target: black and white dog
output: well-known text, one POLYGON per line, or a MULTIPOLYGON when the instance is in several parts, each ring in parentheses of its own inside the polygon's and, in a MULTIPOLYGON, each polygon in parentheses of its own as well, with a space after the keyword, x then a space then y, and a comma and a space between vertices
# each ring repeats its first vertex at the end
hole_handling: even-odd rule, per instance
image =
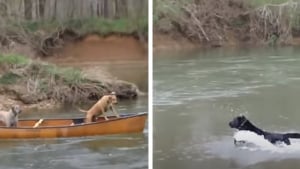
MULTIPOLYGON (((260 129, 251 123, 245 116, 241 115, 236 117, 230 122, 229 121, 229 125, 231 128, 235 128, 239 130, 244 130, 253 132, 257 134, 257 135, 261 135, 267 140, 273 144, 280 143, 284 143, 287 145, 291 145, 290 138, 300 138, 300 133, 281 133, 283 134, 277 133, 273 133, 264 131, 260 129)), ((236 140, 233 141, 236 143, 236 140)))

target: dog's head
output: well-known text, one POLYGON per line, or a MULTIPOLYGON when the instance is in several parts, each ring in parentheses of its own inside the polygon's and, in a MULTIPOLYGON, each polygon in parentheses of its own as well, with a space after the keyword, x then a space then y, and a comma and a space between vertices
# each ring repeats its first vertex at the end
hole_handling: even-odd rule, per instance
POLYGON ((234 128, 238 129, 244 125, 248 120, 245 116, 241 115, 236 117, 233 119, 233 120, 229 122, 229 126, 232 128, 234 128))
POLYGON ((117 98, 115 92, 112 92, 109 97, 109 102, 113 104, 117 104, 118 103, 117 98))
POLYGON ((12 113, 16 116, 20 114, 22 112, 19 105, 13 105, 11 108, 12 113))

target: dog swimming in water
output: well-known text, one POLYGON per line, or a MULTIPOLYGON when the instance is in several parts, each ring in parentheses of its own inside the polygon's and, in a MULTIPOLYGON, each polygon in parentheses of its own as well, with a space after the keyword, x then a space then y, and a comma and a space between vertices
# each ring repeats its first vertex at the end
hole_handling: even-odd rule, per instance
MULTIPOLYGON (((267 140, 273 144, 281 143, 285 143, 287 145, 291 145, 290 138, 300 138, 300 133, 273 133, 264 131, 261 129, 257 127, 248 120, 245 116, 241 115, 236 117, 231 121, 229 122, 229 126, 232 128, 238 129, 239 130, 250 131, 262 136, 267 140)), ((236 140, 233 141, 236 143, 236 140)))

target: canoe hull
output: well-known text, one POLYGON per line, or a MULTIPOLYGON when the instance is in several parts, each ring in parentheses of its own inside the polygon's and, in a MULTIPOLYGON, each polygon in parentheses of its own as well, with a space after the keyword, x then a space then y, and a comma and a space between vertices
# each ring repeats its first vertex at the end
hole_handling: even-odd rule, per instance
POLYGON ((71 120, 65 119, 47 119, 40 127, 34 128, 28 126, 33 126, 32 124, 39 120, 20 120, 19 123, 21 125, 15 128, 0 127, 0 139, 12 139, 47 138, 73 137, 91 136, 100 135, 116 134, 135 133, 142 132, 144 130, 147 114, 143 113, 144 114, 140 114, 132 116, 126 116, 119 118, 115 118, 107 121, 103 120, 100 120, 97 122, 87 124, 85 123, 73 125, 71 120), (54 125, 54 123, 58 124, 60 125, 54 125))

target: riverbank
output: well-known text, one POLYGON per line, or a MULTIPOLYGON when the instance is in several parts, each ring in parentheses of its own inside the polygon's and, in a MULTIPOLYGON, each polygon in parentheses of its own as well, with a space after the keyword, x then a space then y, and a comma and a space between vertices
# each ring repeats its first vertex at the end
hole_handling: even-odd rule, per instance
POLYGON ((130 99, 135 98, 141 93, 146 92, 147 84, 144 82, 147 77, 147 70, 144 74, 145 78, 139 78, 142 82, 138 83, 139 87, 131 82, 132 73, 129 78, 125 77, 116 77, 111 70, 105 69, 102 64, 114 65, 115 62, 134 61, 147 66, 147 49, 143 42, 139 41, 135 36, 129 35, 112 34, 103 36, 96 34, 90 34, 77 40, 65 43, 63 48, 50 56, 38 56, 36 52, 29 46, 16 43, 3 51, 6 53, 4 61, 1 67, 8 62, 12 65, 0 71, 0 91, 1 95, 0 100, 1 101, 0 108, 8 109, 11 104, 18 104, 25 108, 36 108, 40 109, 58 107, 67 104, 74 104, 79 102, 83 103, 96 100, 106 93, 111 91, 115 91, 120 99, 130 99), (41 86, 55 76, 59 73, 58 77, 62 76, 61 81, 65 78, 71 78, 71 84, 59 84, 63 86, 41 86), (86 92, 78 97, 72 88, 75 85, 86 92), (28 85, 41 85, 34 87, 37 91, 33 92, 28 89, 28 85), (63 97, 52 93, 58 92, 65 89, 63 97), (28 70, 37 63, 38 70, 28 70), (23 73, 19 74, 19 70, 24 71, 25 67, 27 70, 25 78, 23 73), (37 90, 41 88, 48 88, 46 92, 37 90), (41 81, 40 76, 44 76, 44 73, 48 74, 41 81), (46 67, 50 67, 47 72, 42 72, 46 67), (140 83, 143 83, 142 88, 143 92, 140 91, 140 83), (77 100, 67 100, 75 97, 77 100), (94 95, 93 98, 89 98, 90 95, 94 95), (76 84, 78 80, 81 84, 76 84), (17 66, 21 63, 21 67, 17 66), (14 70, 15 66, 18 69, 14 70), (96 96, 93 93, 97 92, 96 96))
MULTIPOLYGON (((263 46, 268 47, 273 45, 263 43, 247 42, 240 41, 237 39, 232 39, 229 41, 224 42, 221 44, 215 45, 208 43, 201 43, 192 41, 185 37, 179 35, 175 36, 171 34, 167 34, 160 32, 155 32, 153 35, 153 48, 154 52, 156 52, 168 50, 173 50, 198 49, 205 48, 205 49, 221 47, 232 48, 256 47, 261 47, 263 46)), ((292 38, 285 42, 286 43, 275 45, 278 46, 282 46, 280 47, 289 46, 300 46, 300 37, 292 37, 292 38)))
MULTIPOLYGON (((83 75, 82 71, 80 69, 69 67, 60 67, 46 62, 33 60, 21 55, 6 54, 0 56, 0 90, 1 96, 0 98, 1 102, 0 107, 6 108, 13 104, 19 104, 26 108, 47 108, 56 106, 60 106, 64 104, 80 104, 98 100, 100 98, 105 94, 114 91, 119 99, 135 99, 141 93, 136 85, 132 83, 116 79, 111 80, 111 77, 93 78, 89 78, 83 75)), ((97 73, 101 74, 103 73, 97 69, 97 73)))
POLYGON ((300 25, 300 13, 299 15, 300 2, 282 0, 274 2, 269 0, 248 2, 239 0, 215 0, 211 2, 201 0, 197 3, 193 2, 187 2, 175 1, 171 3, 167 1, 157 0, 155 4, 154 19, 154 50, 160 50, 166 48, 201 48, 224 47, 264 46, 273 46, 300 45, 300 25))
POLYGON ((136 84, 141 91, 146 93, 148 90, 148 65, 147 48, 144 44, 134 37, 128 36, 111 35, 106 37, 99 36, 94 34, 88 36, 82 40, 71 44, 67 44, 63 51, 51 57, 44 58, 43 60, 60 66, 72 66, 81 69, 85 76, 91 79, 112 79, 110 80, 118 79, 130 82, 136 84))
MULTIPOLYGON (((19 104, 24 107, 33 108, 47 108, 69 104, 79 104, 97 100, 104 94, 115 91, 119 99, 135 99, 141 94, 147 91, 147 52, 147 23, 143 17, 137 20, 127 19, 119 19, 113 20, 97 18, 66 20, 62 27, 58 21, 37 21, 39 22, 26 21, 16 24, 12 21, 1 28, 0 39, 0 62, 0 69, 0 93, 2 94, 0 107, 8 108, 12 104, 19 104), (136 73, 131 74, 126 77, 116 76, 112 70, 103 68, 107 65, 114 68, 115 62, 136 62, 140 65, 144 65, 143 76, 138 84, 134 84, 136 81, 131 82, 136 73)), ((117 68, 119 72, 124 72, 129 69, 117 68)))

